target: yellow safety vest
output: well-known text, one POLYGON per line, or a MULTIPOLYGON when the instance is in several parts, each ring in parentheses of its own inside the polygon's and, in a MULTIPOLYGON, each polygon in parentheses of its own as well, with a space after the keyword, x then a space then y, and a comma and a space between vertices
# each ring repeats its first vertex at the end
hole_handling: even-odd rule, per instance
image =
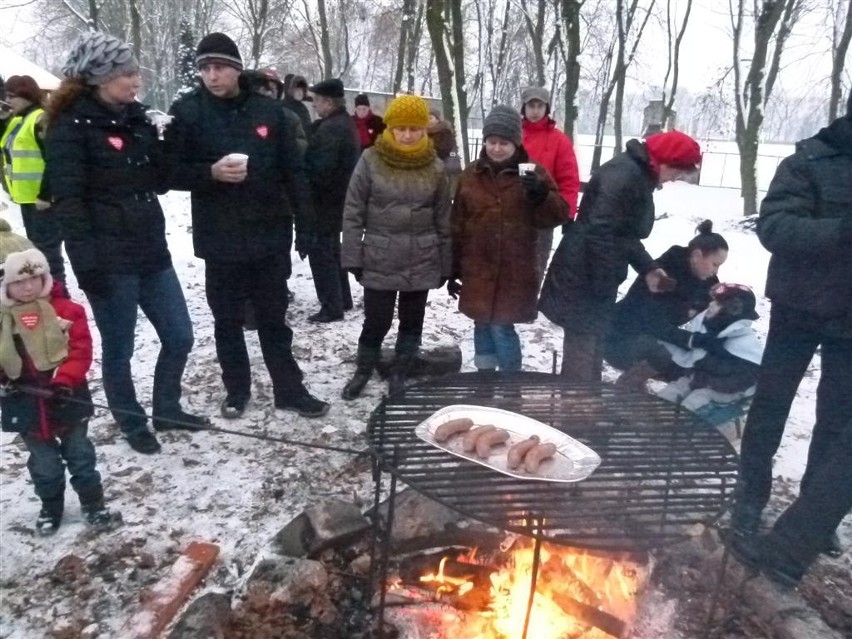
POLYGON ((18 204, 33 204, 37 200, 44 172, 45 162, 36 139, 36 124, 39 117, 44 111, 39 108, 23 117, 17 116, 12 119, 0 141, 0 148, 2 148, 4 164, 4 175, 7 188, 13 201, 18 204))

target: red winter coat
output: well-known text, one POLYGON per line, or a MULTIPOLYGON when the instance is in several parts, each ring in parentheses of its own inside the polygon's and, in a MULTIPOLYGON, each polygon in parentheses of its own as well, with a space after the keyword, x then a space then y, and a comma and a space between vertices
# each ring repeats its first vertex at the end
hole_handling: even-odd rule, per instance
MULTIPOLYGON (((84 402, 91 402, 86 376, 92 362, 93 347, 84 307, 57 293, 58 289, 54 286, 54 293, 50 300, 57 317, 71 322, 68 332, 68 358, 53 371, 36 371, 30 358, 22 353, 23 364, 21 376, 15 382, 25 386, 42 388, 48 390, 53 386, 71 387, 73 397, 84 402)), ((59 407, 51 400, 22 392, 2 399, 3 429, 30 434, 42 440, 49 440, 82 419, 89 417, 92 413, 91 405, 69 402, 59 407), (14 417, 18 417, 17 423, 13 425, 14 417)), ((0 369, 0 383, 9 381, 0 369)))
POLYGON ((556 123, 548 116, 534 123, 523 119, 523 145, 531 160, 545 167, 556 183, 561 196, 569 205, 572 219, 576 217, 578 196, 580 184, 579 171, 574 148, 569 138, 556 128, 556 123))

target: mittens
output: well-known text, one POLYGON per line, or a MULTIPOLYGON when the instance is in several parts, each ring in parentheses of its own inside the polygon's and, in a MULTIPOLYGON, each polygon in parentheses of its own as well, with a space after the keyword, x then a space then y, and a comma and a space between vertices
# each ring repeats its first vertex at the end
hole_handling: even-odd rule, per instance
POLYGON ((539 174, 532 172, 526 172, 519 178, 526 192, 526 196, 529 201, 535 204, 540 204, 546 199, 549 192, 548 186, 539 174))

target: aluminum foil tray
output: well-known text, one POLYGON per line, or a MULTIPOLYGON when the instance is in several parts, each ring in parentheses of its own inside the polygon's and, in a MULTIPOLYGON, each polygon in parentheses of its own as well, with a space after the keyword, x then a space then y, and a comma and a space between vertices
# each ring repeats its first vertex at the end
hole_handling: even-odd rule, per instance
POLYGON ((576 482, 587 478, 601 462, 600 457, 590 448, 567 435, 543 423, 516 413, 495 408, 471 405, 450 405, 439 410, 415 427, 415 434, 425 442, 459 457, 472 461, 512 477, 541 481, 576 482), (486 459, 478 457, 475 452, 465 452, 462 447, 463 434, 455 435, 445 442, 437 442, 433 436, 438 426, 458 418, 471 418, 475 426, 489 424, 509 432, 510 438, 505 444, 493 447, 491 456, 486 459), (538 472, 534 474, 527 473, 522 466, 513 470, 507 467, 507 454, 511 446, 536 434, 543 443, 552 443, 556 445, 556 454, 551 459, 543 461, 538 472))

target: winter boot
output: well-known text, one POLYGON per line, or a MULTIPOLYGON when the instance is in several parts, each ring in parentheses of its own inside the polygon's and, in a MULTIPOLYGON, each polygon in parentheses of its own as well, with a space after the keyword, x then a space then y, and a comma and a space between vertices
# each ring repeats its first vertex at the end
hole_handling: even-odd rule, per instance
POLYGON ((406 378, 411 368, 417 353, 417 348, 400 348, 400 344, 398 341, 394 360, 391 365, 390 372, 388 379, 388 395, 391 396, 404 394, 406 378))
POLYGON ((380 348, 370 347, 359 344, 356 362, 356 369, 354 375, 345 386, 342 393, 342 398, 346 400, 353 400, 359 397, 369 380, 381 354, 380 348))
POLYGON ((101 531, 110 530, 123 522, 120 513, 111 511, 105 507, 103 501, 82 505, 83 514, 87 522, 95 529, 101 531))
POLYGON ((43 537, 52 536, 57 532, 61 524, 64 510, 64 499, 57 500, 44 500, 35 525, 36 534, 43 537))

